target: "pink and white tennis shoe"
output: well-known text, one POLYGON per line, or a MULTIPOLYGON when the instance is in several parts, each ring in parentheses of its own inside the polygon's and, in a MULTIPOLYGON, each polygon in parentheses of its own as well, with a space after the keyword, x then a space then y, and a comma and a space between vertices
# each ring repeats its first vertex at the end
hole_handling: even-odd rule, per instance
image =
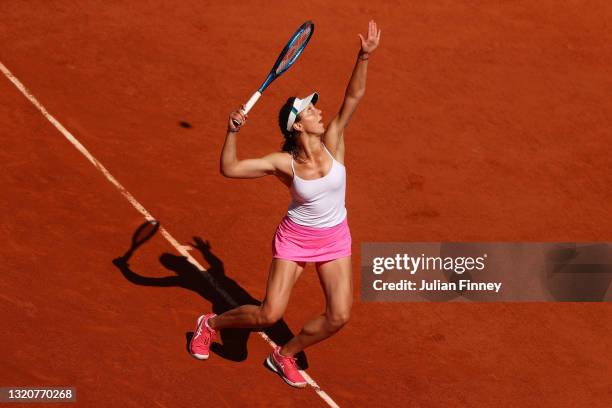
POLYGON ((280 354, 280 347, 276 347, 272 353, 267 358, 265 362, 269 368, 279 374, 286 383, 294 387, 303 388, 308 384, 300 372, 297 366, 295 357, 288 357, 280 354))
POLYGON ((217 332, 208 326, 207 321, 216 315, 213 312, 208 314, 202 315, 198 318, 196 328, 193 336, 190 342, 189 349, 192 356, 197 359, 201 360, 205 360, 209 358, 209 351, 212 341, 216 339, 217 332))

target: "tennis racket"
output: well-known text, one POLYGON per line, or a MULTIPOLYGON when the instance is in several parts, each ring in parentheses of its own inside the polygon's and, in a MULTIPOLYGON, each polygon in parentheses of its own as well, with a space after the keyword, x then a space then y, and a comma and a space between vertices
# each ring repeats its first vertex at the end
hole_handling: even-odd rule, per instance
POLYGON ((137 228, 132 237, 132 241, 131 246, 126 253, 122 256, 114 261, 127 263, 131 257, 136 250, 154 236, 158 230, 160 226, 159 222, 156 220, 150 219, 152 220, 147 220, 137 228))
MULTIPOLYGON (((277 78, 285 72, 292 66, 303 51, 311 38, 314 31, 314 23, 309 20, 302 24, 289 40, 281 52, 267 77, 260 87, 250 98, 244 106, 242 113, 246 115, 252 108, 259 99, 266 88, 277 78)), ((236 126, 240 125, 240 122, 233 118, 233 124, 236 126)))

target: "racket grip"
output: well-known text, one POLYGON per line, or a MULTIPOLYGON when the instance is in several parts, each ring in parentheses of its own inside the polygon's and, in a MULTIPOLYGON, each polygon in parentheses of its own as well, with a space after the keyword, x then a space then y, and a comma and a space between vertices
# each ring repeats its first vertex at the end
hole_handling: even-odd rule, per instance
POLYGON ((259 91, 256 91, 251 97, 245 105, 243 112, 246 115, 252 108, 262 95, 259 91))
MULTIPOLYGON (((246 115, 252 108, 259 99, 261 97, 262 93, 258 91, 256 91, 250 98, 244 106, 244 109, 241 109, 242 113, 246 115)), ((239 126, 240 122, 234 119, 232 121, 235 126, 239 126)))

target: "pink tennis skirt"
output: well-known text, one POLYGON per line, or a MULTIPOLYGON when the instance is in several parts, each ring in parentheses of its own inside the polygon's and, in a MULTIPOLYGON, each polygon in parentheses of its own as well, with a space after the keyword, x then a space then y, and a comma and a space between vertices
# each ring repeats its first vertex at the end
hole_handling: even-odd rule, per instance
POLYGON ((323 262, 346 257, 351 255, 351 246, 352 240, 346 216, 343 222, 335 226, 331 227, 318 228, 303 226, 292 221, 289 217, 285 216, 277 228, 272 244, 273 253, 273 257, 283 259, 302 262, 323 262))

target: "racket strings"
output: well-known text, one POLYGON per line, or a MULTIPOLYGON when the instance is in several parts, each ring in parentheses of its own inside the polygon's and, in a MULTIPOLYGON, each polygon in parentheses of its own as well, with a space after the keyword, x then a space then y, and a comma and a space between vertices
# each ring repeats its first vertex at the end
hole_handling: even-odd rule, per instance
POLYGON ((281 61, 276 71, 277 75, 282 72, 289 68, 297 58, 308 42, 312 30, 312 26, 307 26, 298 36, 293 43, 281 61))

